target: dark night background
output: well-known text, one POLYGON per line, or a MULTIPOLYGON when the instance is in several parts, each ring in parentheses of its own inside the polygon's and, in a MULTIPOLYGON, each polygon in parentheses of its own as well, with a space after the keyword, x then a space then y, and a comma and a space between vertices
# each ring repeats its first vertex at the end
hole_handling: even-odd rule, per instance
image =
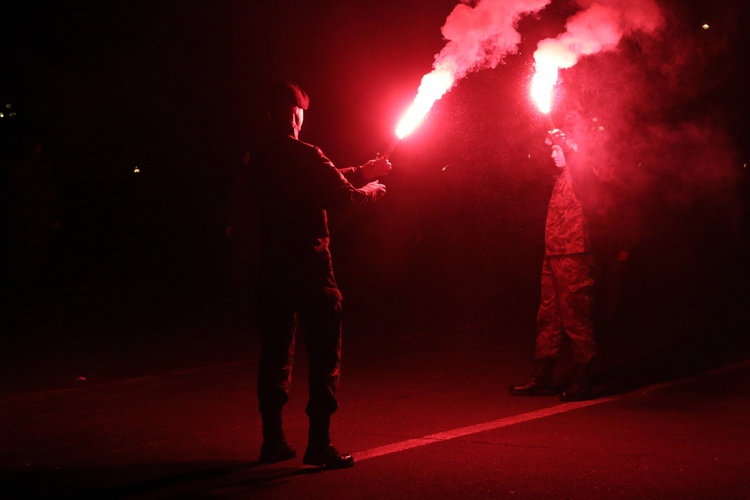
MULTIPOLYGON (((386 147, 396 124, 444 43, 439 30, 456 3, 452 0, 387 1, 373 2, 345 0, 252 2, 230 1, 86 2, 5 2, 0 32, 0 104, 11 104, 2 120, 4 193, 9 189, 7 171, 26 137, 43 142, 45 160, 54 173, 61 224, 48 243, 41 294, 147 286, 196 287, 215 297, 226 298, 231 264, 225 233, 227 194, 241 155, 262 134, 263 122, 259 101, 267 84, 281 78, 296 81, 312 96, 301 138, 321 147, 337 166, 361 164, 386 147)), ((575 133, 596 159, 617 196, 605 209, 614 233, 628 234, 631 254, 624 279, 623 314, 666 314, 678 308, 709 322, 720 307, 740 298, 747 279, 748 104, 747 9, 743 1, 666 2, 667 24, 657 37, 630 36, 616 52, 591 56, 563 74, 552 115, 558 126, 575 133)), ((537 302, 545 213, 553 178, 544 135, 547 127, 527 97, 536 42, 562 32, 565 19, 576 10, 571 2, 555 0, 537 17, 520 21, 521 50, 494 69, 470 73, 436 104, 426 121, 394 150, 386 200, 369 211, 332 215, 334 261, 349 313, 385 322, 464 322, 490 317, 496 309, 517 308, 532 323, 537 302)), ((7 260, 10 239, 4 231, 2 260, 7 260)), ((9 226, 9 210, 3 210, 3 228, 9 226)))

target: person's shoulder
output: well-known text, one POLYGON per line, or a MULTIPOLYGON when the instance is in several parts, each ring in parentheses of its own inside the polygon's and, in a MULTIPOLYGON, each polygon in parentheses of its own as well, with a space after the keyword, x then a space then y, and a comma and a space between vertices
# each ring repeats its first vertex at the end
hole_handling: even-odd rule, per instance
MULTIPOLYGON (((259 149, 255 151, 255 154, 261 153, 264 157, 275 156, 296 162, 301 162, 314 164, 329 165, 330 161, 325 155, 320 148, 312 144, 285 135, 273 137, 265 143, 260 145, 259 149)), ((251 162, 253 154, 251 151, 251 162)))
POLYGON ((251 151, 251 156, 253 151, 273 150, 284 149, 299 152, 320 152, 320 149, 313 145, 300 141, 289 135, 270 135, 255 145, 255 146, 251 151))
POLYGON ((319 147, 309 143, 299 140, 295 140, 296 143, 298 143, 300 149, 308 151, 310 154, 314 154, 317 156, 324 156, 323 152, 319 147))
POLYGON ((330 160, 318 146, 298 140, 292 139, 297 143, 296 148, 296 152, 299 158, 305 157, 307 161, 322 168, 335 168, 330 160))

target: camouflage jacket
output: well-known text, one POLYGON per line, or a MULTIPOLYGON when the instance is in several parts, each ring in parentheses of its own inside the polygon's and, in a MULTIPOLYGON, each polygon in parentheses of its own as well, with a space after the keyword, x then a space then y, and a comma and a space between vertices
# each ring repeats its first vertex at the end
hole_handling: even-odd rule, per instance
POLYGON ((584 209, 574 189, 570 171, 570 167, 563 167, 559 176, 554 185, 548 207, 545 231, 545 255, 550 256, 565 255, 590 252, 591 250, 588 222, 584 214, 584 209))

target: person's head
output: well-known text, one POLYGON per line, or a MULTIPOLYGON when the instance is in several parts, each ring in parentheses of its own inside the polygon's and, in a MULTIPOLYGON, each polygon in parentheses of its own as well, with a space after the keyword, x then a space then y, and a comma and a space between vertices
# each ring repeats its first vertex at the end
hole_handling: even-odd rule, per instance
POLYGON ((545 143, 553 147, 551 157, 553 159, 556 166, 561 168, 567 165, 565 155, 567 154, 576 152, 578 148, 577 144, 565 135, 565 133, 558 129, 555 129, 548 132, 547 138, 545 139, 545 143))
POLYGON ((562 147, 558 145, 553 145, 552 148, 551 157, 553 160, 556 167, 561 168, 567 165, 564 153, 562 147))
POLYGON ((304 120, 304 110, 308 109, 309 105, 309 96, 297 85, 288 81, 280 81, 271 85, 266 96, 265 105, 267 115, 270 120, 276 124, 291 125, 296 138, 304 120))

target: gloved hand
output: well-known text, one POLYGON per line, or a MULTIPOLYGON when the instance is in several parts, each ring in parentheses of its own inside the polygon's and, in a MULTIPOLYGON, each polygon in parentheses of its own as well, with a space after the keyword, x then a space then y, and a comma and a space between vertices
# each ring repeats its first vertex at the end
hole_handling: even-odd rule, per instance
POLYGON ((578 150, 578 146, 572 139, 568 138, 563 131, 558 129, 553 130, 549 131, 545 140, 545 144, 552 146, 557 145, 562 148, 564 153, 577 152, 578 150))
POLYGON ((386 192, 386 186, 378 181, 372 181, 360 189, 364 191, 376 201, 384 197, 386 192))
POLYGON ((363 177, 368 180, 376 179, 386 174, 391 171, 392 165, 386 156, 379 156, 379 157, 368 161, 368 162, 361 166, 363 177))

